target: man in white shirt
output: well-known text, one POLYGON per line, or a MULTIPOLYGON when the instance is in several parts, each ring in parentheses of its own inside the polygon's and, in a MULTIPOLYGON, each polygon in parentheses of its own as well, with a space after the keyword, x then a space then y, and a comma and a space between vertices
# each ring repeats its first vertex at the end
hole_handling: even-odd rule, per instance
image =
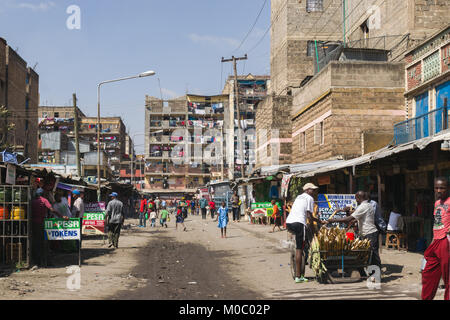
POLYGON ((362 239, 369 239, 372 253, 372 258, 370 263, 373 265, 378 265, 381 269, 381 262, 378 251, 379 247, 378 230, 375 224, 375 211, 373 205, 370 204, 368 200, 368 194, 363 191, 359 191, 355 194, 355 198, 358 205, 355 211, 349 216, 342 218, 330 219, 326 221, 322 221, 322 223, 350 223, 355 220, 358 222, 359 236, 362 239))
POLYGON ((296 236, 296 269, 295 282, 297 283, 309 281, 301 273, 302 267, 302 263, 301 259, 307 238, 307 221, 307 217, 314 221, 321 223, 319 219, 313 217, 314 205, 314 200, 313 196, 315 191, 318 187, 311 183, 307 183, 303 188, 304 192, 296 198, 289 214, 286 220, 286 227, 288 231, 296 236))

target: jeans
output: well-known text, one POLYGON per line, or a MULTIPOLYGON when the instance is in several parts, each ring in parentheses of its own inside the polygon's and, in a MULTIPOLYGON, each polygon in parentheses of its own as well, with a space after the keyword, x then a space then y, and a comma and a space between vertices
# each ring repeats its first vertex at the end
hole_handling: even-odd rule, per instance
POLYGON ((214 219, 215 209, 210 209, 211 219, 214 219))
POLYGON ((120 235, 121 228, 122 224, 120 223, 110 223, 108 226, 109 231, 108 234, 108 238, 110 243, 116 248, 118 248, 118 242, 120 235))
POLYGON ((152 218, 151 221, 151 227, 155 227, 155 222, 156 218, 152 218))
POLYGON ((141 212, 139 216, 139 222, 140 220, 139 224, 140 226, 144 226, 145 227, 146 225, 145 212, 141 212))
POLYGON ((238 206, 237 208, 235 207, 232 208, 233 214, 233 221, 240 220, 240 209, 238 206))
POLYGON ((201 208, 202 218, 202 219, 206 219, 206 208, 201 208))

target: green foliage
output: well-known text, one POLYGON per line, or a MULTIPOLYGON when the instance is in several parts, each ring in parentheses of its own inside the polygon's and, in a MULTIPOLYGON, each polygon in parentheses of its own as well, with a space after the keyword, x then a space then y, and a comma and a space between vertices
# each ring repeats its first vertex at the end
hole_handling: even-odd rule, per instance
POLYGON ((289 184, 288 194, 290 200, 294 200, 298 195, 302 193, 302 186, 303 184, 300 177, 292 177, 289 184))

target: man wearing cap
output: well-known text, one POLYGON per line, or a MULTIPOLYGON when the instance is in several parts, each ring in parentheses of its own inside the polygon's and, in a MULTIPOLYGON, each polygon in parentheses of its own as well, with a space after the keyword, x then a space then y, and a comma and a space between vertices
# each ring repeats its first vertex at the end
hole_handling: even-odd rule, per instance
POLYGON ((83 199, 84 195, 80 190, 77 189, 72 192, 74 200, 73 206, 72 209, 72 217, 77 218, 83 218, 85 208, 83 199))
POLYGON ((118 242, 120 234, 121 227, 123 223, 124 219, 123 210, 123 203, 117 199, 118 195, 115 191, 109 195, 112 199, 108 204, 106 210, 105 217, 106 223, 104 223, 108 225, 108 237, 110 242, 109 247, 114 246, 117 250, 118 246, 118 242))
POLYGON ((305 245, 308 240, 307 235, 307 218, 318 223, 322 222, 313 216, 314 206, 314 200, 313 196, 315 191, 318 187, 311 183, 307 183, 303 188, 304 192, 296 198, 289 214, 286 220, 286 227, 288 231, 296 236, 296 269, 295 282, 299 283, 308 281, 301 272, 302 268, 302 263, 301 259, 305 245))
POLYGON ((61 218, 68 219, 68 217, 62 215, 56 210, 55 210, 47 199, 43 197, 44 191, 42 188, 38 188, 35 193, 36 197, 32 202, 32 234, 33 238, 32 245, 32 257, 33 261, 41 266, 47 266, 48 250, 48 242, 45 238, 44 233, 44 220, 47 216, 49 210, 57 216, 61 218))

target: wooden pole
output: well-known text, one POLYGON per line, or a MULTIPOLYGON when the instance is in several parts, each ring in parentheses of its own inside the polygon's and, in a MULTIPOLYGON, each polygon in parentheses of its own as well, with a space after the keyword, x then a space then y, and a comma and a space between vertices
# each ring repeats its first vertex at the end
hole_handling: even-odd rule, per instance
POLYGON ((79 147, 79 122, 77 108, 77 100, 76 95, 77 94, 73 93, 73 97, 74 117, 74 123, 75 139, 76 159, 77 171, 78 177, 82 177, 81 170, 80 152, 79 147))

